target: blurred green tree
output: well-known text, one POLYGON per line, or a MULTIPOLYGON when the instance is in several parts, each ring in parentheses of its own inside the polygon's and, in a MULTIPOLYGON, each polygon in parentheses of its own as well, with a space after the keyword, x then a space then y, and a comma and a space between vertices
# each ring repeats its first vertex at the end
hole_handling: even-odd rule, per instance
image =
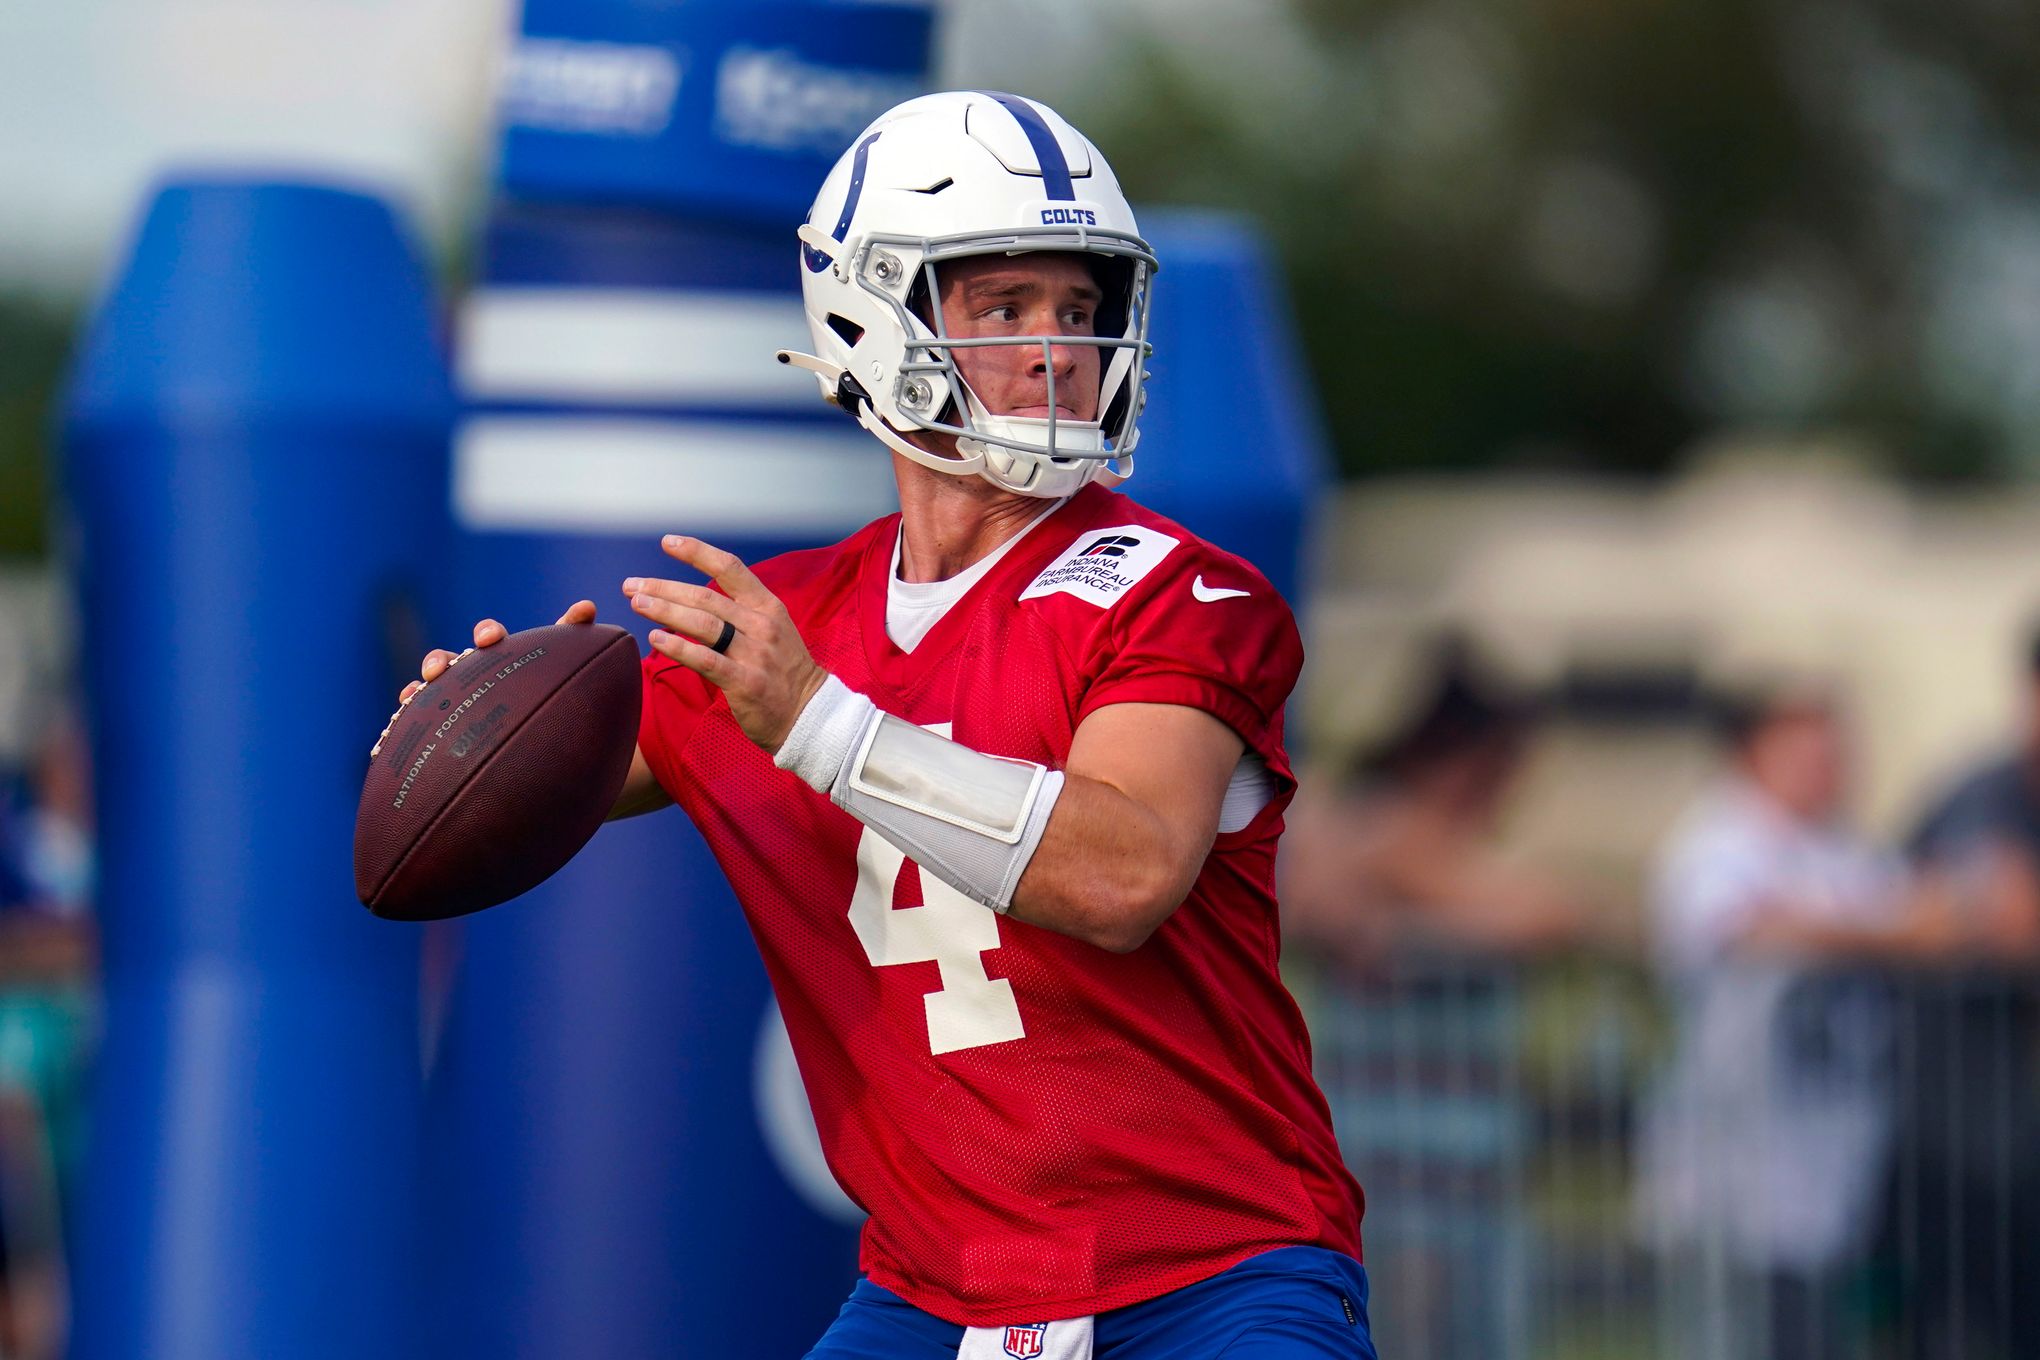
POLYGON ((49 450, 53 440, 54 402, 67 361, 76 317, 58 305, 28 294, 0 294, 0 558, 40 557, 46 550, 49 450))
POLYGON ((1974 476, 2040 468, 2040 80, 2040 9, 1997 0, 1267 0, 1247 16, 1207 3, 1201 24, 1119 25, 1127 81, 1076 80, 1053 96, 1107 148, 1135 200, 1213 203, 1254 213, 1276 238, 1343 466, 1350 474, 1507 466, 1655 472, 1710 434, 1846 432, 1913 476, 1974 476))

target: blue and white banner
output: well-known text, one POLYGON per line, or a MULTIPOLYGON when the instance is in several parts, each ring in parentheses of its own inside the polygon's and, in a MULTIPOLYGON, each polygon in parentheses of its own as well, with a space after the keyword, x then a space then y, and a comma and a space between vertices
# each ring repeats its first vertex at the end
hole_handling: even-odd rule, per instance
POLYGON ((800 220, 830 165, 862 127, 886 108, 924 91, 934 11, 929 3, 815 2, 649 6, 615 0, 531 0, 505 68, 498 104, 503 131, 502 190, 515 199, 639 203, 724 220, 783 225, 800 220))

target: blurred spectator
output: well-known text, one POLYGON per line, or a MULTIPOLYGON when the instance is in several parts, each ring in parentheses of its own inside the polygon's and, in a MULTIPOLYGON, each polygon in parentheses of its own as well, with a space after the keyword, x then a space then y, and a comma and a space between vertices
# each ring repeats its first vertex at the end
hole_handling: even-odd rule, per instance
POLYGON ((2023 1152, 2040 1146, 2040 998, 2035 995, 2034 963, 2040 958, 2040 629, 2035 630, 2027 655, 2023 731, 2015 747, 1967 773, 1931 807, 1907 843, 1916 865, 1946 881, 1976 953, 1966 966, 1906 997, 1899 1168, 1893 1179, 1891 1231, 1910 1246, 1902 1283, 1914 1303, 1913 1354, 2040 1355, 2040 1263, 2030 1246, 2040 1239, 2040 1165, 2023 1152))
POLYGON ((1373 967, 1393 945, 1445 946, 1508 954, 1543 948, 1577 938, 1588 915, 1579 897, 1549 873, 1508 859, 1494 847, 1495 830, 1537 722, 1531 707, 1478 674, 1461 647, 1446 645, 1430 696, 1377 752, 1357 764, 1339 789, 1308 785, 1294 802, 1284 841, 1282 896, 1285 931, 1315 943, 1354 967, 1373 967))
MULTIPOLYGON (((76 920, 88 912, 93 879, 90 822, 89 762, 75 721, 67 715, 58 717, 40 733, 27 768, 5 781, 9 786, 0 797, 0 843, 6 850, 0 857, 0 909, 31 911, 46 918, 76 920)), ((9 950, 9 963, 21 957, 9 950)))
POLYGON ((2023 735, 2014 749, 1989 760, 1962 778, 1930 809, 1908 841, 1915 861, 1945 873, 1956 886, 1972 933, 1992 957, 2024 963, 2040 959, 2040 629, 2036 629, 2028 647, 2023 735))
POLYGON ((1521 1326, 1528 1275, 1518 1193, 1533 1134, 1518 1068, 1523 1029, 1520 955, 1576 938, 1587 913, 1578 898, 1544 871, 1508 860, 1495 844, 1496 828, 1536 726, 1532 708, 1478 674, 1462 648, 1447 644, 1425 699, 1377 753, 1356 765, 1341 787, 1306 786, 1290 809, 1280 890, 1286 938, 1315 949, 1331 964, 1310 999, 1318 1069, 1346 1158, 1368 1187, 1368 1261, 1380 1297, 1395 1300, 1376 1321, 1381 1349, 1448 1360, 1502 1360, 1531 1351, 1521 1326))
POLYGON ((60 1354, 64 1329, 63 1231, 67 1194, 82 1139, 83 1083, 94 1022, 90 985, 95 952, 88 912, 93 879, 88 768, 81 736, 73 722, 61 719, 42 728, 28 769, 0 781, 0 994, 0 1354, 12 1360, 40 1360, 60 1354))
POLYGON ((1667 1269, 1670 1334, 1688 1353, 1717 1360, 1760 1355, 1806 1360, 1861 1354, 1865 1319, 1841 1307, 1843 1278, 1867 1256, 1893 1134, 1893 1015, 1876 965, 1939 957, 1955 944, 1948 907, 1939 893, 1915 888, 1897 857, 1882 853, 1842 822, 1848 771, 1844 727, 1831 698, 1782 690, 1736 709, 1728 725, 1730 768, 1685 814, 1663 849, 1650 895, 1648 923, 1673 1010, 1675 1048, 1669 1069, 1647 1103, 1640 1154, 1640 1207, 1667 1269))

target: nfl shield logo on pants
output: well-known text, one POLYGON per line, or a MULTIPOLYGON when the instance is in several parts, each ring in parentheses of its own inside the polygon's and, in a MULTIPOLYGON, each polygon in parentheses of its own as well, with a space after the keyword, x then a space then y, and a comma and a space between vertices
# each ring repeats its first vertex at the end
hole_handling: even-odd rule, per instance
POLYGON ((1029 1324, 1006 1327, 1004 1350, 1006 1355, 1017 1360, 1033 1360, 1043 1353, 1047 1324, 1029 1324))

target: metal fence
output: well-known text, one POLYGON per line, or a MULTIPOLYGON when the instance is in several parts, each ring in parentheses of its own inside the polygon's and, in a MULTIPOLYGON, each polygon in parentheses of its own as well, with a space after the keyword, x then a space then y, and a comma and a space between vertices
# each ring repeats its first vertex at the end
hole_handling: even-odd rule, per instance
POLYGON ((1706 1360, 2005 1360, 2040 1353, 2040 986, 2019 970, 1860 971, 1748 965, 1674 983, 1621 960, 1574 958, 1522 964, 1433 951, 1402 953, 1366 973, 1301 959, 1291 978, 1311 1020, 1318 1070, 1347 1159, 1369 1196, 1364 1231, 1376 1340, 1389 1360, 1616 1360, 1629 1357, 1706 1360))

